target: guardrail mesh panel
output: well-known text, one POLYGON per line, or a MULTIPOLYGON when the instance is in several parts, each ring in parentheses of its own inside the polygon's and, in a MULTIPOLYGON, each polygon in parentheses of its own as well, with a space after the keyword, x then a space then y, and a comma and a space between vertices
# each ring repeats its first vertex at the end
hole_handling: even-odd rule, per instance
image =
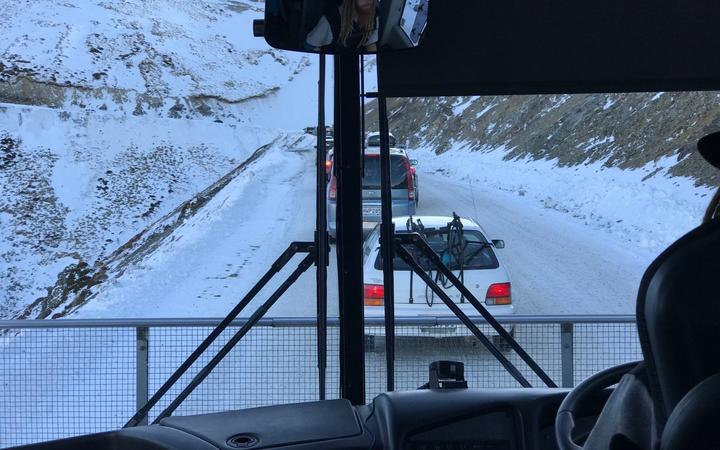
POLYGON ((583 323, 574 325, 573 337, 574 353, 574 384, 577 384, 591 375, 603 369, 627 362, 643 359, 635 323, 583 323))
POLYGON ((0 338, 0 446, 6 447, 115 429, 123 425, 135 408, 135 329, 121 328, 45 329, 3 330, 0 338))
MULTIPOLYGON (((91 328, 53 328, 55 321, 47 321, 40 328, 16 329, 9 327, 0 331, 0 448, 120 428, 136 410, 136 349, 138 333, 134 325, 103 326, 101 321, 90 323, 91 328)), ((179 415, 201 414, 226 410, 293 402, 312 401, 318 398, 316 328, 311 319, 288 319, 279 326, 260 325, 251 330, 174 414, 179 415)), ((586 319, 573 325, 566 319, 548 323, 532 319, 505 325, 527 351, 559 386, 565 373, 566 382, 575 383, 604 368, 641 358, 635 323, 626 322, 593 322, 586 319), (563 367, 563 353, 566 361, 573 367, 563 367)), ((428 363, 437 360, 457 360, 465 363, 465 374, 470 387, 515 387, 520 386, 460 322, 440 325, 433 319, 422 321, 397 319, 395 371, 397 390, 413 390, 428 381, 428 363)), ((147 327, 148 353, 148 398, 152 395, 210 332, 211 326, 182 326, 179 320, 177 326, 147 327)), ((386 390, 384 326, 375 322, 366 326, 366 388, 368 400, 386 390)), ((150 413, 151 422, 166 407, 240 327, 235 324, 226 330, 211 347, 150 413)), ((339 329, 336 321, 328 329, 327 398, 339 398, 339 329)), ((506 344, 499 343, 503 352, 535 387, 544 385, 506 344)), ((478 327, 496 342, 495 332, 484 322, 478 327)))
MULTIPOLYGON (((318 400, 319 394, 316 344, 317 336, 315 327, 255 327, 227 355, 205 380, 193 392, 173 415, 190 415, 277 404, 318 400)), ((173 328, 151 328, 150 333, 149 364, 149 397, 153 394, 210 332, 211 328, 173 328)), ((181 392, 201 369, 240 328, 230 326, 163 398, 153 410, 150 416, 151 421, 181 392)), ((331 327, 328 331, 328 345, 327 398, 338 398, 338 329, 331 327)))

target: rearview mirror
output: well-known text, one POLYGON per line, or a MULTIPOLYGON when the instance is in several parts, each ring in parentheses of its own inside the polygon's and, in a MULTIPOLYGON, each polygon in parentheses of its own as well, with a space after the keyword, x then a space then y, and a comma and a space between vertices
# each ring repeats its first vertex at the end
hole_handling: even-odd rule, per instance
POLYGON ((263 35, 269 45, 276 48, 295 51, 333 54, 350 52, 366 54, 380 51, 406 49, 418 46, 427 23, 428 0, 266 0, 264 25, 256 27, 255 35, 263 35))
POLYGON ((505 247, 505 242, 502 240, 492 240, 492 242, 495 248, 500 249, 504 249, 505 247))

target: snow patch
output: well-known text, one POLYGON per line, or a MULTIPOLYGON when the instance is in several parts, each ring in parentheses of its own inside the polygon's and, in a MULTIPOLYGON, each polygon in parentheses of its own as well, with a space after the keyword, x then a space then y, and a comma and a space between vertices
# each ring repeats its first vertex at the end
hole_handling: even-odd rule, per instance
POLYGON ((665 92, 657 92, 650 100, 650 101, 654 101, 659 99, 664 93, 665 92))
POLYGON ((473 102, 476 99, 472 97, 466 99, 465 97, 458 97, 458 99, 452 107, 453 115, 456 116, 460 116, 473 102))
POLYGON ((550 97, 550 101, 554 104, 545 110, 547 112, 551 111, 559 107, 569 100, 571 96, 566 94, 564 95, 558 96, 554 96, 550 97))
POLYGON ((484 115, 492 109, 498 105, 498 103, 492 103, 476 114, 476 119, 478 119, 484 115))
POLYGON ((615 100, 609 97, 606 100, 606 101, 602 108, 603 110, 607 110, 615 104, 616 102, 615 100))
POLYGON ((601 145, 613 143, 615 140, 614 136, 607 136, 602 138, 598 137, 593 138, 580 145, 584 145, 583 150, 588 151, 601 145))

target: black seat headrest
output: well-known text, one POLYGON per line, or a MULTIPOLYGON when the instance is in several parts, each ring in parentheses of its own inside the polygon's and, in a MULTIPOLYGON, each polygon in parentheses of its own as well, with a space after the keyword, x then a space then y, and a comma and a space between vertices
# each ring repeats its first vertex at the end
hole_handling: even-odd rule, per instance
POLYGON ((720 434, 717 429, 720 419, 720 374, 716 374, 704 380, 694 388, 678 403, 668 419, 661 441, 661 450, 690 449, 715 449, 720 448, 720 434))
POLYGON ((706 161, 714 167, 720 169, 720 131, 718 131, 705 136, 698 141, 697 147, 699 152, 706 161))
POLYGON ((720 372, 720 219, 716 219, 699 227, 682 237, 661 254, 650 266, 643 277, 638 294, 637 313, 638 330, 645 361, 648 369, 648 379, 655 406, 658 430, 662 431, 668 416, 683 397, 699 383, 710 376, 720 372))

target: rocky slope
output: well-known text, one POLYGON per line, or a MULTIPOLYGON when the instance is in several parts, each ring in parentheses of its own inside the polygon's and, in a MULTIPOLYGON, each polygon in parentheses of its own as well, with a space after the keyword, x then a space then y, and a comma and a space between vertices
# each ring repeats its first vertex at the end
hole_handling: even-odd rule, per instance
MULTIPOLYGON (((461 143, 477 151, 491 151, 497 148, 511 149, 504 158, 510 160, 527 156, 536 159, 557 159, 558 166, 570 166, 601 161, 607 167, 638 168, 664 157, 673 157, 677 162, 667 171, 668 175, 693 177, 699 185, 720 185, 718 174, 693 151, 696 141, 706 133, 720 129, 720 94, 713 92, 691 93, 606 94, 578 95, 423 98, 413 99, 395 99, 389 102, 390 126, 397 137, 412 147, 428 147, 440 154, 461 143)), ((377 112, 374 104, 369 107, 369 123, 377 123, 377 112)))

